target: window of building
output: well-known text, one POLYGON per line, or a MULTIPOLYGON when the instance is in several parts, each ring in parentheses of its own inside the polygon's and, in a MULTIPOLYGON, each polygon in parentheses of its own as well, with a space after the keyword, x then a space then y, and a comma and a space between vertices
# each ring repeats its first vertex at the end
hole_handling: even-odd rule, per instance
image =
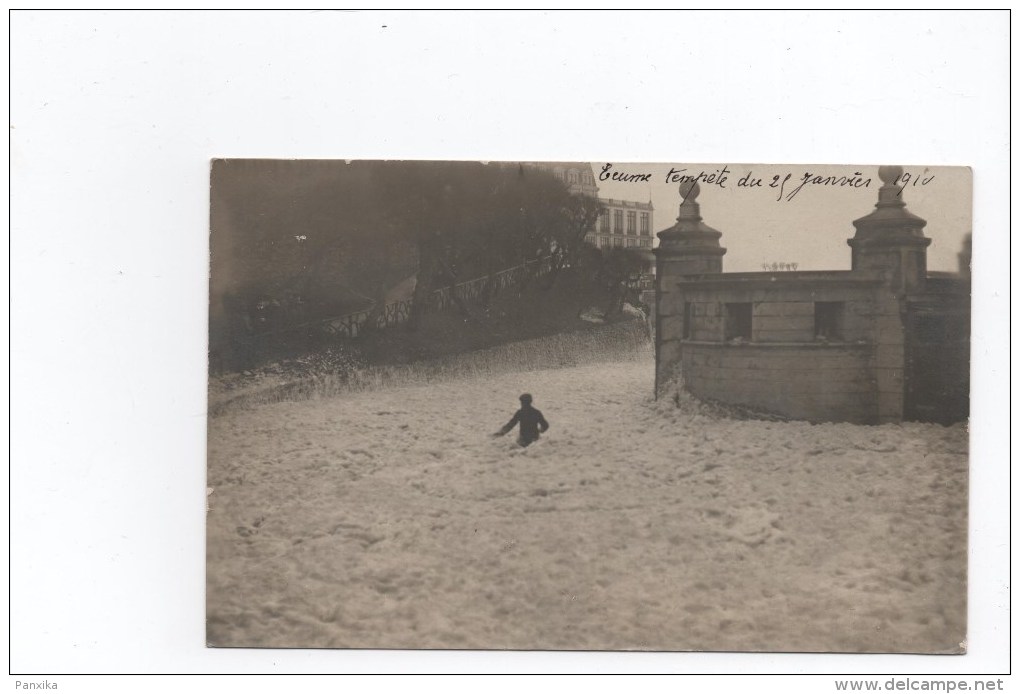
POLYGON ((725 341, 739 340, 750 341, 752 332, 752 303, 725 303, 725 341))
POLYGON ((648 212, 642 212, 640 218, 640 234, 644 236, 650 235, 650 217, 648 212))
POLYGON ((618 209, 613 211, 614 221, 613 228, 616 233, 623 233, 623 211, 618 209))
POLYGON ((692 302, 684 302, 683 315, 682 339, 690 339, 692 334, 692 319, 693 317, 692 302))
POLYGON ((623 245, 623 238, 618 236, 612 238, 614 248, 615 247, 622 247, 623 245))
POLYGON ((636 245, 637 239, 629 238, 627 239, 626 240, 626 246, 629 247, 633 247, 636 245))
POLYGON ((627 211, 627 233, 633 235, 637 234, 636 219, 636 211, 627 211))
POLYGON ((651 239, 641 239, 640 242, 641 247, 648 248, 650 248, 652 244, 651 243, 651 239))
POLYGON ((610 220, 609 211, 604 209, 600 216, 600 231, 608 233, 610 230, 610 220))
POLYGON ((839 341, 843 340, 843 324, 844 302, 815 302, 814 307, 814 330, 816 339, 839 341))

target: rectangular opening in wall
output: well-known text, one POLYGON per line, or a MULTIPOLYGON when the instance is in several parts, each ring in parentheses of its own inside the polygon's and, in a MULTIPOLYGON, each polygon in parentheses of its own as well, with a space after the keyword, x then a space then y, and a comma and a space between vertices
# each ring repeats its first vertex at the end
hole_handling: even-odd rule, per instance
POLYGON ((814 307, 815 338, 820 340, 843 341, 843 326, 844 302, 815 302, 814 307))
POLYGON ((745 303, 725 303, 725 341, 730 341, 738 339, 750 341, 752 332, 752 304, 749 302, 745 303))
POLYGON ((690 339, 692 332, 692 324, 691 326, 693 312, 692 311, 692 302, 684 302, 683 315, 682 339, 690 339))

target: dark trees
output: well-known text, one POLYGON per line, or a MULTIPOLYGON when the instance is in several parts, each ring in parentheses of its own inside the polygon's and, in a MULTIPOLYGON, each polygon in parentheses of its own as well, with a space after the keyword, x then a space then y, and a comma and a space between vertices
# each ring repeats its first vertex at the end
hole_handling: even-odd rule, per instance
POLYGON ((554 285, 561 270, 565 267, 579 264, 586 246, 585 236, 594 229, 597 221, 604 208, 596 198, 574 194, 569 196, 561 209, 562 220, 553 235, 552 265, 548 284, 550 288, 554 285))
POLYGON ((366 309, 381 312, 393 287, 414 284, 410 325, 413 329, 424 313, 433 290, 482 277, 491 280, 473 305, 460 300, 459 309, 468 316, 487 307, 497 272, 551 254, 553 266, 550 287, 558 270, 579 260, 584 237, 598 217, 598 201, 571 194, 553 173, 528 165, 468 162, 368 162, 261 160, 216 160, 212 166, 210 332, 229 341, 289 329, 293 326, 366 309))
POLYGON ((602 251, 592 248, 587 256, 592 279, 606 291, 606 302, 604 313, 607 317, 614 315, 620 311, 625 300, 633 304, 638 304, 638 292, 636 284, 642 273, 642 261, 636 254, 622 248, 603 249, 602 251))

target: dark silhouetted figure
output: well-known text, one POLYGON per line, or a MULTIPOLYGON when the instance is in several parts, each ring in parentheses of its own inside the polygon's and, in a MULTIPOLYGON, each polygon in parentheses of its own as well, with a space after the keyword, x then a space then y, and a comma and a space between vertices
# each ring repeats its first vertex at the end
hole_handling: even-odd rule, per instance
POLYGON ((532 396, 526 393, 520 396, 521 407, 514 415, 512 419, 493 436, 498 437, 504 435, 513 429, 516 425, 520 424, 518 443, 522 446, 527 446, 539 439, 540 434, 548 430, 549 425, 540 411, 532 407, 532 396))

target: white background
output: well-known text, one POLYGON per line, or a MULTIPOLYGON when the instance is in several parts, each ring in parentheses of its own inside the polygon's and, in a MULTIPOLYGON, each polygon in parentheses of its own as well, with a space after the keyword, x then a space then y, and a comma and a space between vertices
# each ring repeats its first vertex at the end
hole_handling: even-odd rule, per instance
MULTIPOLYGON (((777 12, 416 14, 369 11, 276 13, 16 12, 11 17, 11 672, 44 674, 51 673, 613 672, 900 673, 1004 673, 1009 666, 1007 385, 1009 333, 1008 14, 1002 13, 777 12), (974 167, 974 282, 970 621, 969 654, 962 657, 796 655, 212 650, 204 645, 204 490, 208 209, 208 160, 213 157, 397 158, 687 162, 904 163, 974 167)), ((252 691, 275 691, 285 683, 263 678, 237 685, 252 691)), ((97 680, 77 680, 74 691, 91 691, 97 680)), ((128 680, 112 680, 101 691, 116 691, 128 680)), ((777 680, 741 683, 766 688, 777 680)))

